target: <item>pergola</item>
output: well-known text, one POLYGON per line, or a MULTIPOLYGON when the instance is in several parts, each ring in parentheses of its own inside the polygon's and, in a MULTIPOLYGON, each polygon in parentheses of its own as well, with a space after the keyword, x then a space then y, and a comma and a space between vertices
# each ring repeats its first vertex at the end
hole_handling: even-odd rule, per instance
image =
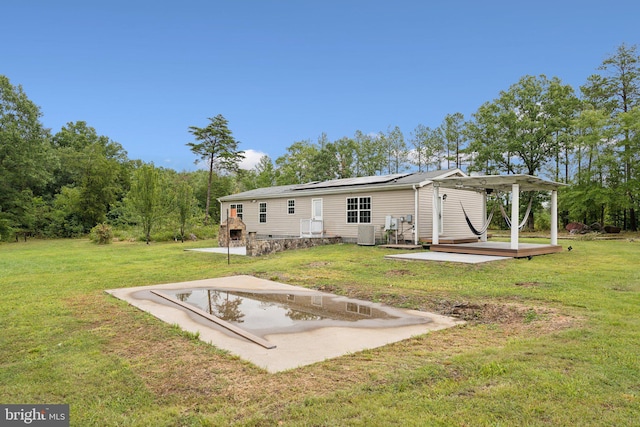
POLYGON ((562 249, 558 244, 557 189, 565 184, 546 180, 530 175, 518 174, 516 175, 499 175, 452 177, 433 180, 433 195, 434 199, 432 241, 431 250, 437 251, 467 253, 498 254, 517 257, 557 252, 562 249), (486 231, 481 235, 479 243, 451 245, 440 245, 438 231, 438 218, 440 214, 435 207, 437 207, 441 188, 447 188, 480 192, 483 196, 483 218, 487 218, 487 194, 493 192, 511 193, 511 216, 510 243, 508 247, 498 244, 488 245, 486 231), (519 242, 519 200, 521 191, 551 191, 551 197, 550 215, 551 221, 551 232, 550 245, 542 245, 524 244, 519 242))

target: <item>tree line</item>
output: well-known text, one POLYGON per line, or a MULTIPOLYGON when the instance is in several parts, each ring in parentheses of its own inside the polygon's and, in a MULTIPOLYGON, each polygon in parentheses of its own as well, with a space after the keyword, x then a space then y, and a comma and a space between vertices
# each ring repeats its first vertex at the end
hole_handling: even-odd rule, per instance
MULTIPOLYGON (((105 223, 119 229, 139 229, 132 234, 148 241, 153 227, 170 237, 183 239, 188 227, 195 227, 211 214, 217 218, 219 207, 212 203, 206 216, 204 211, 210 198, 209 188, 216 188, 219 195, 231 193, 235 189, 233 177, 220 174, 208 175, 206 171, 178 172, 128 158, 127 153, 119 143, 99 133, 84 121, 69 122, 54 134, 42 126, 40 109, 28 98, 21 87, 12 85, 7 77, 0 75, 0 238, 6 240, 25 233, 45 237, 83 237, 99 224, 105 223)), ((195 127, 190 130, 199 139, 195 127)))
POLYGON ((467 119, 460 113, 449 114, 434 128, 419 124, 406 136, 398 126, 389 126, 386 131, 367 133, 359 131, 331 142, 324 132, 315 140, 295 141, 274 161, 265 155, 252 170, 238 169, 243 155, 222 114, 211 118, 206 126, 188 128, 194 140, 185 144, 207 169, 190 172, 179 172, 129 158, 123 147, 82 121, 69 122, 54 134, 42 126, 40 109, 26 95, 20 86, 13 86, 8 78, 0 75, 0 236, 7 240, 17 233, 26 232, 47 237, 72 237, 85 235, 97 225, 105 223, 117 228, 141 230, 140 237, 148 241, 153 231, 182 239, 188 229, 201 231, 220 220, 219 204, 214 202, 217 197, 256 188, 341 178, 458 168, 470 173, 503 174, 527 173, 569 184, 560 194, 560 207, 564 220, 608 223, 636 231, 640 196, 640 60, 636 47, 622 44, 577 91, 556 77, 524 76, 494 99, 483 104, 467 119))
POLYGON ((448 114, 438 126, 433 128, 420 124, 406 137, 397 126, 380 132, 367 134, 357 130, 353 137, 344 137, 332 142, 323 133, 315 143, 309 140, 296 142, 274 164, 266 157, 244 180, 249 184, 289 184, 348 177, 398 173, 410 170, 424 171, 454 168, 486 174, 527 174, 540 176, 570 185, 560 193, 560 210, 564 222, 572 221, 608 223, 629 230, 637 231, 640 194, 640 59, 636 47, 622 44, 577 91, 556 77, 524 76, 492 100, 484 103, 467 119, 460 113, 448 114))

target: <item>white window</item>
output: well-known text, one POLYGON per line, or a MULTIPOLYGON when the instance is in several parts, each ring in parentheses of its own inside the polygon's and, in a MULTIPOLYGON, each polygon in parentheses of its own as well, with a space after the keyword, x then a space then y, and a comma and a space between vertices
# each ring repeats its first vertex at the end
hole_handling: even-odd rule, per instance
POLYGON ((346 207, 347 219, 347 223, 371 223, 371 197, 367 196, 368 197, 355 197, 347 198, 346 207))
POLYGON ((242 220, 243 218, 243 204, 231 204, 230 207, 231 210, 235 209, 236 211, 236 217, 242 220))
POLYGON ((361 305, 354 303, 347 303, 346 310, 348 312, 355 313, 367 316, 371 316, 371 307, 369 306, 361 305))
POLYGON ((287 213, 290 215, 294 215, 295 213, 295 200, 293 199, 291 199, 287 201, 287 213))
POLYGON ((259 205, 259 222, 262 223, 266 223, 267 221, 267 203, 265 202, 261 202, 259 205))

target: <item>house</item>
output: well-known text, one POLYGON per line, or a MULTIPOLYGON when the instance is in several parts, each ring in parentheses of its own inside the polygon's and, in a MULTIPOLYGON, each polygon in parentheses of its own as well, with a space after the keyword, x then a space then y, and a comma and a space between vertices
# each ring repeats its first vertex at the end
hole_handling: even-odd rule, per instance
MULTIPOLYGON (((432 224, 432 209, 434 202, 433 180, 451 177, 467 177, 459 168, 427 172, 411 172, 380 176, 360 177, 256 189, 219 198, 221 205, 221 222, 226 223, 226 212, 241 219, 246 226, 246 233, 255 232, 258 238, 303 237, 323 237, 340 236, 344 242, 371 244, 384 242, 397 243, 430 241, 434 228, 432 224)), ((477 192, 464 191, 453 188, 437 193, 437 204, 441 208, 437 228, 440 240, 463 238, 479 239, 470 232, 463 211, 463 206, 471 222, 482 224, 486 213, 483 196, 477 192)))

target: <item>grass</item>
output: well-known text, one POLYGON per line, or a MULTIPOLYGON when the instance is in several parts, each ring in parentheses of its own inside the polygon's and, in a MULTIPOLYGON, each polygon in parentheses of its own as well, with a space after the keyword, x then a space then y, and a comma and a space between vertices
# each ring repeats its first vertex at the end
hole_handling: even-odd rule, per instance
POLYGON ((183 248, 208 246, 212 242, 145 244, 124 242, 99 247, 84 240, 33 241, 0 245, 0 403, 69 403, 72 426, 344 425, 635 425, 640 417, 640 273, 640 242, 630 239, 617 241, 572 240, 572 252, 476 265, 391 261, 382 259, 390 250, 352 245, 338 245, 281 253, 260 258, 232 257, 230 266, 225 255, 185 252, 183 248), (270 374, 103 293, 105 289, 184 281, 239 274, 247 274, 409 308, 449 313, 468 320, 466 325, 278 374, 270 374))

